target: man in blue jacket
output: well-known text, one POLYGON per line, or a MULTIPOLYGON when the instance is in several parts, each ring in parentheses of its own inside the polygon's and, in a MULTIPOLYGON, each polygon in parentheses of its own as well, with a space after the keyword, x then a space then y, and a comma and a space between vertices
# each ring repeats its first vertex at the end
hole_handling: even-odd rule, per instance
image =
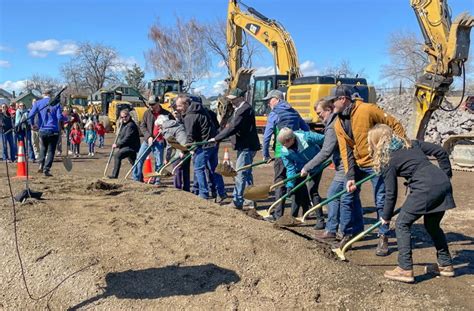
MULTIPOLYGON (((275 138, 275 142, 273 147, 274 151, 274 183, 278 182, 286 178, 286 171, 280 156, 282 146, 276 139, 280 129, 286 127, 296 131, 298 130, 309 131, 309 127, 304 121, 296 110, 291 107, 284 99, 284 94, 278 90, 271 90, 263 100, 268 100, 268 105, 272 110, 268 116, 263 139, 263 154, 264 160, 270 160, 270 143, 273 135, 275 138)), ((274 220, 283 216, 285 203, 284 199, 276 208, 272 216, 267 220, 274 220)), ((287 189, 283 186, 275 189, 275 199, 277 200, 285 194, 287 189)))
POLYGON ((28 116, 29 122, 32 126, 33 130, 39 130, 40 143, 39 172, 43 172, 46 177, 52 176, 50 172, 54 158, 56 148, 59 138, 59 121, 66 121, 62 114, 61 104, 57 103, 50 103, 52 92, 51 90, 45 90, 43 93, 43 99, 37 101, 31 110, 28 116), (37 124, 34 124, 35 115, 38 115, 37 124))

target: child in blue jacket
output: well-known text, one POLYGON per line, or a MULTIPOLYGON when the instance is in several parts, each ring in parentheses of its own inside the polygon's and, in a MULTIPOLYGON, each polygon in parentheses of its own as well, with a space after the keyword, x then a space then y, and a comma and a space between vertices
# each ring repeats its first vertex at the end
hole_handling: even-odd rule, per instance
MULTIPOLYGON (((298 131, 294 131, 288 128, 282 128, 279 133, 277 139, 282 144, 281 157, 287 173, 287 177, 293 176, 299 174, 305 164, 315 157, 318 153, 324 141, 324 135, 313 132, 298 131)), ((321 174, 317 174, 305 185, 308 187, 302 187, 296 191, 292 196, 292 216, 297 218, 300 206, 304 213, 308 210, 311 204, 318 204, 321 200, 318 191, 319 183, 321 178, 321 174)), ((316 229, 324 229, 324 221, 321 209, 318 208, 316 229)), ((305 179, 301 177, 286 184, 288 191, 289 191, 305 179)))
POLYGON ((94 126, 93 122, 88 122, 88 123, 86 126, 85 137, 85 141, 88 145, 89 151, 88 156, 94 156, 95 154, 95 142, 97 138, 97 134, 94 128, 94 126))

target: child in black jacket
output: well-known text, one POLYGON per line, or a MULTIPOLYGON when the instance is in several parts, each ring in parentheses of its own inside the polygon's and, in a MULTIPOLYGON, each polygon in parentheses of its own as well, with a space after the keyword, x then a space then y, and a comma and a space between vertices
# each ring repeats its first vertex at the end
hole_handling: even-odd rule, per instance
POLYGON ((452 175, 451 167, 447 153, 438 145, 415 140, 411 142, 394 134, 391 128, 382 124, 373 127, 369 132, 368 137, 369 147, 374 164, 375 171, 380 172, 384 179, 386 195, 383 215, 381 219, 382 223, 388 223, 392 217, 397 197, 397 176, 404 177, 410 191, 402 207, 396 222, 396 233, 399 253, 398 258, 398 267, 393 270, 385 272, 384 276, 390 279, 409 283, 414 282, 411 242, 411 227, 415 221, 424 215, 424 225, 436 246, 438 263, 429 269, 443 276, 454 277, 454 271, 445 235, 440 227, 440 223, 446 210, 450 209, 455 207, 450 179, 452 175), (427 156, 435 156, 440 167, 435 166, 428 160, 427 156))

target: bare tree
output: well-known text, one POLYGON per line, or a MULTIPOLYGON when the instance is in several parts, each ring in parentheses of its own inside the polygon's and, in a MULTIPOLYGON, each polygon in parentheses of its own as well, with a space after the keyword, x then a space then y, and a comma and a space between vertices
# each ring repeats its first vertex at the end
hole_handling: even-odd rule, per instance
POLYGON ((357 70, 357 71, 353 69, 351 64, 349 60, 342 60, 340 63, 335 66, 329 66, 324 69, 323 72, 324 75, 330 75, 338 77, 356 77, 354 76, 364 77, 365 73, 364 69, 357 70))
POLYGON ((428 58, 423 49, 423 43, 414 33, 406 32, 399 32, 391 34, 388 48, 388 52, 390 57, 390 64, 386 65, 382 67, 382 75, 386 78, 391 79, 395 79, 404 83, 413 84, 419 79, 423 73, 425 67, 428 63, 428 58))
MULTIPOLYGON (((228 49, 229 49, 226 31, 226 20, 217 20, 216 22, 206 25, 204 34, 207 45, 213 53, 219 57, 225 64, 230 76, 229 55, 228 49)), ((261 52, 260 46, 256 44, 256 40, 246 35, 244 31, 244 41, 242 57, 242 66, 246 68, 251 68, 252 66, 253 57, 261 52)))
POLYGON ((41 93, 48 89, 52 90, 54 94, 55 93, 61 89, 61 83, 58 79, 45 75, 41 75, 36 73, 27 79, 25 89, 26 91, 30 91, 35 90, 41 93))
POLYGON ((118 55, 115 49, 98 43, 92 44, 94 43, 85 42, 80 44, 77 54, 72 58, 70 62, 64 65, 61 70, 64 77, 69 84, 79 89, 86 88, 91 92, 94 92, 102 88, 108 82, 114 82, 119 80, 121 72, 123 72, 123 65, 119 63, 118 55))
POLYGON ((199 80, 208 73, 211 62, 208 50, 203 39, 204 27, 194 19, 185 22, 180 17, 176 17, 176 25, 171 27, 162 26, 158 21, 151 27, 148 36, 150 40, 154 43, 154 47, 147 52, 145 56, 149 67, 159 76, 174 79, 179 79, 183 80, 183 87, 184 91, 188 91, 191 87, 193 83, 199 80))

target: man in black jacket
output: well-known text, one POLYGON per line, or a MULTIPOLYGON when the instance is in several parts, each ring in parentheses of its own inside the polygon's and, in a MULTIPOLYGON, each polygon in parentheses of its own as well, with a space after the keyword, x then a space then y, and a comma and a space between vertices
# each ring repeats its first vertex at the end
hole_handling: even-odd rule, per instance
MULTIPOLYGON (((245 101, 244 96, 245 92, 237 88, 231 90, 227 96, 234 108, 234 114, 228 126, 219 133, 213 140, 219 142, 230 136, 231 140, 234 149, 237 153, 236 168, 251 164, 256 153, 260 148, 260 144, 257 132, 255 116, 254 112, 250 104, 245 101)), ((252 169, 239 171, 235 179, 235 185, 233 195, 233 203, 237 209, 242 209, 244 202, 243 194, 246 185, 253 185, 252 169)))
POLYGON ((118 150, 114 156, 114 167, 112 175, 109 176, 109 178, 116 179, 118 178, 122 159, 128 158, 129 162, 133 165, 136 159, 138 150, 140 149, 140 136, 138 128, 135 122, 131 119, 129 111, 125 109, 120 112, 121 126, 116 143, 112 145, 112 148, 118 148, 118 150))
MULTIPOLYGON (((186 140, 188 144, 197 142, 208 141, 217 134, 217 129, 209 114, 201 103, 193 102, 187 95, 181 94, 176 99, 176 108, 181 114, 185 114, 184 118, 184 122, 187 138, 186 140)), ((217 158, 216 146, 212 143, 206 145, 200 146, 194 150, 194 154, 193 161, 195 176, 197 180, 199 189, 199 196, 205 199, 209 199, 209 191, 205 171, 208 162, 210 165, 210 174, 212 174, 217 189, 218 195, 222 198, 226 197, 224 184, 222 176, 216 173, 215 170, 218 161, 217 158)))

